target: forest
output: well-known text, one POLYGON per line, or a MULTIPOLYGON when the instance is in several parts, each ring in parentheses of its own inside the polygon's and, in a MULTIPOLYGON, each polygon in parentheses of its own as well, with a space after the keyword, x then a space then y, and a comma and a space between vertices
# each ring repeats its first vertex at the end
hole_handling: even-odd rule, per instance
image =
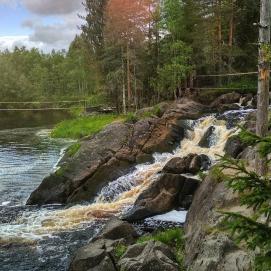
MULTIPOLYGON (((40 101, 68 99, 87 99, 94 96, 98 96, 98 103, 106 103, 116 106, 120 112, 128 108, 138 108, 144 105, 154 104, 164 99, 168 99, 178 96, 182 88, 194 86, 196 75, 218 74, 253 71, 257 71, 257 49, 258 29, 255 25, 259 17, 259 2, 252 0, 165 0, 161 1, 155 0, 125 1, 119 0, 86 0, 83 4, 86 12, 85 16, 81 15, 82 22, 80 35, 76 36, 67 51, 53 51, 49 53, 41 52, 37 49, 16 48, 11 51, 6 50, 0 53, 0 101, 40 101)), ((227 86, 231 83, 230 78, 226 80, 199 80, 198 86, 227 86)), ((251 85, 256 86, 256 78, 245 77, 241 80, 244 86, 251 85)))

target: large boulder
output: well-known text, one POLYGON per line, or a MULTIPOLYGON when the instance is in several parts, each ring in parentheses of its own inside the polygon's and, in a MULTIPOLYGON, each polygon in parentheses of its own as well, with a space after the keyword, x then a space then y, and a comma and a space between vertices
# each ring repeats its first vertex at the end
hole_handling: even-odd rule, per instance
POLYGON ((246 146, 246 144, 244 144, 238 136, 231 136, 227 141, 224 149, 225 153, 226 154, 234 158, 237 158, 240 153, 245 150, 246 146))
POLYGON ((70 265, 69 271, 117 271, 117 259, 115 255, 115 247, 119 244, 123 244, 128 245, 134 243, 137 236, 135 229, 131 225, 116 218, 112 218, 105 226, 100 234, 95 238, 91 242, 91 243, 79 249, 76 253, 70 265))
POLYGON ((120 270, 139 271, 178 271, 179 269, 178 265, 174 256, 174 255, 169 247, 157 241, 150 241, 148 242, 134 245, 129 247, 126 253, 123 255, 118 264, 120 268, 120 270))
POLYGON ((214 108, 216 108, 219 112, 221 107, 222 106, 226 104, 230 105, 235 103, 239 103, 242 96, 242 95, 236 92, 231 92, 233 93, 229 93, 222 95, 216 99, 216 100, 211 103, 211 107, 214 108))
POLYGON ((164 166, 163 171, 163 172, 167 173, 178 174, 190 173, 191 174, 196 174, 200 171, 209 169, 211 162, 208 156, 204 155, 191 154, 187 156, 182 158, 180 157, 176 157, 172 159, 164 166))
POLYGON ((227 234, 214 229, 221 223, 222 215, 218 210, 234 211, 238 210, 245 213, 249 210, 240 207, 237 195, 225 187, 224 183, 218 182, 217 177, 211 172, 209 175, 201 185, 195 194, 192 205, 189 210, 185 227, 186 240, 185 251, 185 262, 190 271, 247 271, 252 270, 251 268, 252 254, 240 246, 239 248, 230 238, 227 234))
POLYGON ((144 191, 139 195, 133 207, 123 217, 123 219, 131 222, 134 221, 142 220, 149 217, 160 214, 165 213, 175 208, 189 195, 193 195, 199 184, 199 180, 185 177, 181 175, 166 173, 162 175, 154 182, 144 191))

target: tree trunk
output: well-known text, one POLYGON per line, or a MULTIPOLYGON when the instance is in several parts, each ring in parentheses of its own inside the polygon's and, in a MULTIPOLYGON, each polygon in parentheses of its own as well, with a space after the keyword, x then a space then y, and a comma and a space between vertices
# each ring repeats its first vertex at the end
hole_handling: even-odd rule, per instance
POLYGON ((229 52, 228 67, 228 72, 231 73, 232 71, 232 64, 233 60, 232 53, 233 44, 234 28, 234 0, 231 0, 230 20, 229 25, 229 45, 228 43, 229 48, 229 52))
MULTIPOLYGON (((221 0, 217 0, 216 5, 217 29, 217 43, 218 49, 217 47, 218 57, 218 74, 221 74, 222 72, 222 23, 221 4, 222 6, 221 0)), ((218 82, 217 82, 220 87, 222 84, 222 82, 221 77, 218 77, 218 82)))
MULTIPOLYGON (((269 88, 270 68, 269 59, 267 59, 266 52, 270 45, 270 0, 261 0, 260 18, 259 33, 259 63, 258 67, 259 71, 258 76, 258 95, 256 131, 258 136, 263 137, 267 135, 268 131, 268 119, 269 97, 269 88)), ((261 158, 259 154, 257 154, 256 161, 256 169, 258 174, 263 175, 267 173, 267 163, 266 159, 261 158)))
POLYGON ((126 114, 126 100, 125 85, 125 73, 124 69, 125 69, 124 65, 124 61, 123 48, 122 49, 122 93, 123 109, 123 114, 126 114))
POLYGON ((131 96, 132 98, 131 89, 131 85, 130 70, 130 58, 129 45, 127 41, 127 89, 128 106, 130 106, 131 102, 131 96))

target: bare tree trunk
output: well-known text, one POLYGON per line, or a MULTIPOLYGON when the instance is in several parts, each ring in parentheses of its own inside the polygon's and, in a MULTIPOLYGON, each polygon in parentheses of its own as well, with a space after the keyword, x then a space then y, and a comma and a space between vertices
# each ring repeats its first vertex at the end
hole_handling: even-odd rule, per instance
MULTIPOLYGON (((257 123, 256 127, 257 135, 263 137, 267 135, 268 131, 268 119, 269 97, 269 91, 270 65, 266 55, 266 51, 270 45, 270 0, 261 0, 260 18, 259 33, 259 63, 258 67, 259 71, 258 78, 258 93, 257 116, 257 123)), ((256 162, 256 169, 258 174, 263 175, 267 173, 267 161, 259 156, 257 153, 256 162)))
POLYGON ((130 106, 131 102, 131 96, 132 98, 131 89, 131 85, 130 70, 130 55, 129 48, 129 44, 127 41, 127 89, 128 106, 130 106))
POLYGON ((231 0, 230 20, 229 25, 229 45, 228 43, 229 49, 229 53, 228 66, 228 70, 230 74, 232 71, 232 64, 233 60, 232 53, 233 44, 234 28, 234 0, 231 0))
MULTIPOLYGON (((222 23, 221 4, 222 6, 221 0, 218 0, 217 5, 217 20, 218 26, 217 24, 218 30, 218 73, 221 74, 222 72, 222 23)), ((222 84, 222 82, 221 77, 218 77, 218 85, 221 86, 222 84)))
POLYGON ((134 99, 136 110, 137 112, 138 108, 138 100, 137 89, 137 85, 136 70, 136 61, 135 59, 134 66, 134 99))
POLYGON ((124 64, 124 60, 123 47, 122 50, 122 93, 123 109, 123 114, 126 114, 126 100, 125 85, 125 73, 124 68, 125 70, 124 64))

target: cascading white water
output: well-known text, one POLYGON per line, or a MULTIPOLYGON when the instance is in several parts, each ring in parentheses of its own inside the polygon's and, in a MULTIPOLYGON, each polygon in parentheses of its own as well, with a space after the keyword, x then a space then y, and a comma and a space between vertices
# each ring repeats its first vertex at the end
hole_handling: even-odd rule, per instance
POLYGON ((152 163, 138 165, 134 171, 113 181, 103 188, 101 192, 93 204, 87 205, 78 205, 70 208, 58 210, 53 210, 43 209, 38 211, 26 212, 10 225, 4 224, 0 225, 0 241, 4 242, 14 240, 29 241, 42 238, 54 233, 58 232, 75 230, 93 222, 98 219, 102 219, 114 215, 118 215, 124 210, 133 204, 139 194, 149 186, 157 177, 162 169, 168 161, 174 157, 183 157, 191 153, 202 154, 207 154, 213 162, 217 159, 217 155, 223 155, 225 144, 228 138, 236 132, 237 128, 227 129, 226 122, 222 120, 218 120, 213 116, 209 116, 193 122, 193 131, 188 131, 187 136, 181 143, 174 153, 154 154, 154 162, 152 163), (202 137, 210 126, 214 126, 214 136, 210 148, 203 148, 198 145, 202 137))

